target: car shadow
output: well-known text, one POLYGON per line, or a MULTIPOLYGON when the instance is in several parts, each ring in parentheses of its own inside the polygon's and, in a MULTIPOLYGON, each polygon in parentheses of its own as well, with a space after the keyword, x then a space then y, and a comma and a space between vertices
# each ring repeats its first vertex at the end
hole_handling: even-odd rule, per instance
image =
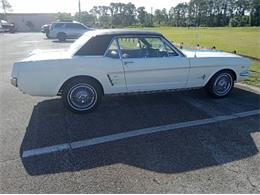
MULTIPOLYGON (((259 122, 253 117, 194 127, 179 129, 167 132, 151 134, 123 140, 105 143, 88 147, 26 158, 22 157, 23 152, 32 149, 45 147, 99 137, 144 128, 201 119, 210 118, 208 114, 182 100, 182 97, 196 98, 198 96, 209 105, 210 102, 217 103, 216 110, 220 105, 225 106, 234 102, 241 107, 240 112, 259 109, 259 95, 239 89, 235 89, 232 96, 227 99, 214 100, 209 98, 201 91, 187 92, 172 94, 168 93, 164 94, 159 94, 116 97, 106 97, 99 108, 95 112, 85 115, 76 115, 66 110, 59 99, 51 99, 40 102, 35 106, 20 149, 20 153, 23 164, 29 175, 38 175, 58 173, 63 172, 84 170, 121 163, 152 171, 163 173, 178 173, 219 165, 253 156, 259 152, 250 134, 259 131, 259 122), (247 99, 250 103, 244 104, 247 99)), ((237 109, 230 106, 235 114, 237 109)))

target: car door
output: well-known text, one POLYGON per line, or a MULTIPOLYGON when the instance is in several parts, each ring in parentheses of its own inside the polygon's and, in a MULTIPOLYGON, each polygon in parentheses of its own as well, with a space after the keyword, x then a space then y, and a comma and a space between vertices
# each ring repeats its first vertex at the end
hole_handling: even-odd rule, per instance
POLYGON ((126 81, 128 92, 149 91, 158 90, 177 89, 186 87, 187 80, 190 66, 188 59, 177 52, 161 37, 130 36, 132 37, 119 37, 118 42, 120 46, 120 50, 122 58, 122 63, 124 67, 126 81))
POLYGON ((87 43, 81 47, 81 49, 76 52, 73 57, 74 65, 74 69, 68 74, 72 75, 85 75, 90 76, 100 81, 102 84, 105 94, 112 94, 125 93, 127 92, 124 71, 120 57, 116 40, 111 41, 112 37, 110 36, 96 36, 87 41, 87 43))
POLYGON ((111 41, 111 42, 105 53, 104 57, 102 59, 101 64, 103 64, 102 69, 98 70, 101 72, 104 72, 103 78, 104 78, 107 91, 107 93, 113 94, 114 93, 126 93, 127 91, 126 85, 125 74, 121 59, 120 60, 120 55, 117 40, 115 39, 111 41))
POLYGON ((67 38, 77 38, 79 36, 79 32, 78 25, 77 23, 67 23, 65 29, 66 29, 65 33, 66 33, 67 38))

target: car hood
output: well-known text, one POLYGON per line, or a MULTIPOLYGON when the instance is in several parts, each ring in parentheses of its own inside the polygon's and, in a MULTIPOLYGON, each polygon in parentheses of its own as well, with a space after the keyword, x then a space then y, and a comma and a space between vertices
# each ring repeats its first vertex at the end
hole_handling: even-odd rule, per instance
POLYGON ((183 53, 189 58, 191 63, 193 64, 205 62, 209 65, 214 65, 218 64, 227 65, 244 65, 248 66, 251 64, 251 60, 250 60, 247 58, 234 54, 226 52, 221 51, 205 50, 198 50, 194 51, 190 50, 182 50, 183 53))
POLYGON ((71 58, 71 56, 68 51, 63 49, 58 49, 60 50, 36 50, 29 52, 28 57, 27 57, 21 61, 23 62, 34 61, 54 60, 63 59, 67 59, 71 58))
POLYGON ((240 58, 242 57, 234 54, 221 51, 207 50, 182 50, 183 53, 189 58, 194 58, 194 57, 198 58, 215 57, 236 57, 240 58))

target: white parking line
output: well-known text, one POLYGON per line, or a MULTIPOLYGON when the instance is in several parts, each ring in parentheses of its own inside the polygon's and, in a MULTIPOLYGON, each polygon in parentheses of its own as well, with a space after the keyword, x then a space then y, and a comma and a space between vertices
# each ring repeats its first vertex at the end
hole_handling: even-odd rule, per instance
POLYGON ((66 150, 71 150, 94 145, 125 139, 154 133, 168 131, 173 131, 182 128, 184 128, 196 126, 209 124, 218 122, 247 117, 260 114, 260 109, 256 110, 251 111, 238 113, 229 115, 221 116, 205 119, 190 121, 178 123, 165 125, 154 127, 135 130, 127 132, 120 133, 89 139, 74 142, 62 144, 46 147, 39 148, 28 150, 23 151, 22 156, 22 158, 26 158, 29 157, 42 155, 47 154, 58 152, 66 150))

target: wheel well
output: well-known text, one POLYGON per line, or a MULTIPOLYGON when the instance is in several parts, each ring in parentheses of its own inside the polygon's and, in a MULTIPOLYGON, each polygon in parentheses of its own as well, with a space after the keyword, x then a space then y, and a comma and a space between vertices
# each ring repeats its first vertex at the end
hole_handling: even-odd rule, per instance
POLYGON ((67 84, 73 80, 78 79, 92 80, 93 81, 99 84, 102 90, 102 94, 104 94, 104 90, 102 84, 96 79, 90 76, 76 76, 71 78, 67 80, 66 80, 60 88, 57 95, 62 95, 62 91, 67 84))
POLYGON ((63 36, 67 37, 66 33, 62 32, 60 32, 57 34, 57 38, 62 35, 65 35, 63 36))
POLYGON ((58 35, 64 34, 65 35, 67 34, 63 32, 59 32, 58 35))
POLYGON ((222 72, 230 72, 232 76, 234 81, 235 81, 237 80, 237 76, 234 70, 230 69, 225 69, 221 70, 217 72, 210 78, 209 83, 211 79, 216 75, 222 72))

